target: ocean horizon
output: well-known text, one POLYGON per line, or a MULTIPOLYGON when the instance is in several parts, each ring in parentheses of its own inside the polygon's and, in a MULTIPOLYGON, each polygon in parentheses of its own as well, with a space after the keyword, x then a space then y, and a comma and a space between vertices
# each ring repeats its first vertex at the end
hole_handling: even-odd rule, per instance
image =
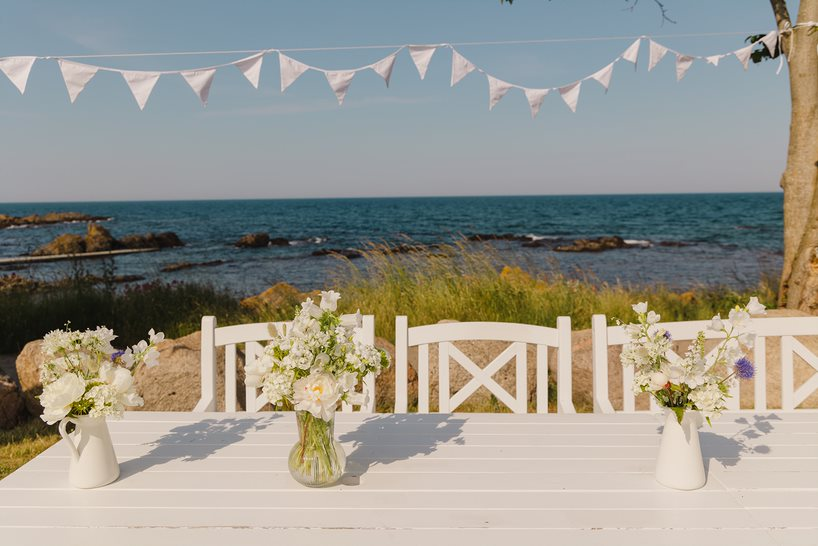
MULTIPOLYGON (((325 287, 342 272, 343 264, 328 254, 334 251, 352 252, 371 243, 432 245, 463 240, 469 245, 490 245, 501 259, 533 271, 558 269, 568 275, 633 285, 665 285, 679 290, 704 285, 751 286, 766 274, 778 274, 782 263, 783 193, 632 194, 330 198, 1 203, 0 213, 16 216, 73 211, 110 219, 102 223, 117 239, 126 235, 172 231, 186 243, 184 247, 112 258, 116 274, 153 279, 205 282, 244 295, 257 293, 277 282, 287 282, 305 290, 325 287), (576 239, 620 236, 629 247, 597 252, 556 252, 576 239), (243 236, 258 231, 286 241, 286 245, 257 248, 235 248, 234 243, 243 236), (161 269, 180 263, 223 262, 169 272, 161 269), (469 241, 481 235, 484 241, 469 241)), ((0 258, 25 255, 63 233, 84 234, 84 223, 8 228, 0 231, 0 258)), ((4 272, 45 279, 67 274, 74 265, 65 261, 3 267, 4 272)), ((82 260, 82 267, 93 273, 102 266, 101 260, 82 260)))

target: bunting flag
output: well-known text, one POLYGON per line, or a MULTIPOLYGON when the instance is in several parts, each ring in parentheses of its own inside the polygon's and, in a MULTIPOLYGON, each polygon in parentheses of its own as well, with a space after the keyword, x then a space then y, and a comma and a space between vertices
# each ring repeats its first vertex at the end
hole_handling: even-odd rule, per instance
POLYGON ((649 62, 648 71, 652 71, 655 66, 661 61, 668 51, 668 49, 662 45, 652 40, 649 41, 650 46, 649 51, 649 62))
POLYGON ((670 49, 646 36, 639 37, 607 65, 593 73, 570 84, 557 87, 528 88, 505 81, 487 73, 467 59, 450 44, 405 45, 374 63, 350 70, 329 70, 308 65, 286 55, 282 50, 272 49, 261 50, 238 60, 214 66, 172 72, 148 71, 130 71, 75 62, 66 58, 50 57, 20 56, 0 58, 0 69, 21 93, 25 92, 30 73, 35 62, 40 59, 56 59, 61 72, 72 104, 99 70, 120 73, 128 86, 140 110, 144 109, 158 81, 163 74, 178 74, 186 81, 203 105, 207 105, 210 90, 217 70, 229 66, 235 66, 254 88, 258 89, 264 56, 275 51, 279 57, 280 85, 282 94, 305 72, 312 70, 323 73, 339 104, 343 104, 350 85, 357 72, 371 69, 380 76, 389 88, 397 56, 401 50, 407 49, 421 79, 425 79, 431 59, 438 48, 447 46, 452 52, 450 87, 454 86, 475 70, 486 75, 489 86, 489 110, 493 109, 511 88, 518 88, 524 92, 533 119, 537 116, 546 96, 556 90, 572 112, 576 112, 582 81, 595 80, 608 92, 616 63, 623 59, 636 65, 643 40, 649 40, 648 71, 652 71, 669 51, 675 55, 676 81, 681 81, 697 59, 717 67, 723 57, 735 56, 747 71, 754 46, 762 44, 770 54, 775 54, 781 35, 778 30, 773 30, 751 44, 734 51, 710 56, 692 56, 670 49))
POLYGON ((309 66, 293 59, 279 52, 280 75, 281 89, 282 93, 305 72, 311 68, 309 66))
POLYGON ((550 91, 550 89, 533 89, 525 88, 524 92, 530 107, 532 119, 536 117, 539 111, 544 99, 550 91))
POLYGON ((234 63, 234 64, 254 88, 258 89, 261 69, 263 61, 264 53, 262 52, 240 60, 234 63))
POLYGON ((326 71, 325 74, 327 81, 334 92, 337 98, 339 106, 343 104, 344 99, 352 80, 356 73, 355 69, 346 71, 326 71))
POLYGON ((455 85, 476 68, 474 64, 461 55, 458 51, 452 48, 452 58, 451 81, 451 88, 455 85))
POLYGON ((0 58, 0 69, 22 94, 24 94, 29 76, 32 68, 37 58, 32 56, 19 56, 15 57, 0 58))
POLYGON ((622 59, 632 63, 635 65, 637 64, 639 50, 641 43, 642 38, 639 38, 631 44, 623 53, 621 56, 622 59))
POLYGON ((578 81, 563 87, 559 87, 559 92, 563 100, 572 112, 576 112, 581 86, 581 81, 578 81))
POLYGON ((594 80, 601 84, 607 93, 610 83, 615 62, 613 62, 608 65, 590 76, 588 77, 594 80))
POLYGON ((384 79, 386 86, 388 88, 397 55, 397 52, 390 55, 371 65, 370 68, 384 79))
POLYGON ((513 86, 507 82, 500 80, 489 75, 486 76, 489 84, 489 110, 491 111, 494 107, 513 86))
POLYGON ((412 59, 419 73, 421 81, 425 78, 430 61, 438 46, 434 45, 410 45, 408 48, 412 59))
POLYGON ((69 96, 70 102, 73 104, 78 96, 83 90, 88 83, 98 71, 99 67, 74 62, 63 59, 58 59, 58 64, 62 74, 69 96))
POLYGON ((180 72, 180 74, 190 86, 193 91, 199 98, 203 106, 207 105, 210 90, 216 71, 215 67, 209 69, 193 70, 180 72))
POLYGON ((738 60, 740 61, 744 68, 744 70, 747 70, 749 65, 749 61, 752 51, 754 44, 745 47, 734 52, 733 53, 738 60))
POLYGON ((681 81, 685 75, 692 65, 694 58, 690 56, 680 54, 676 53, 676 73, 677 81, 681 81))
POLYGON ((140 110, 143 110, 151 93, 160 77, 160 72, 130 71, 122 71, 121 74, 129 87, 138 105, 140 110))

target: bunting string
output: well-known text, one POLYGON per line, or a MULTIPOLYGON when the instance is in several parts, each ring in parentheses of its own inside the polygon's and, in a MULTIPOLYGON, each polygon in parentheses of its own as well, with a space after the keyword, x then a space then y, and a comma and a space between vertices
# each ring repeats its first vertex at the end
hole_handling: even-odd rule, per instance
MULTIPOLYGON (((546 96, 556 93, 573 113, 577 110, 582 84, 592 79, 608 92, 615 66, 623 60, 636 66, 643 41, 648 43, 648 72, 652 71, 668 54, 675 59, 676 80, 681 82, 696 60, 718 67, 721 59, 734 56, 746 70, 754 47, 760 43, 773 55, 776 50, 780 36, 802 25, 796 25, 790 29, 770 31, 755 42, 734 51, 706 56, 688 55, 660 44, 656 39, 664 36, 619 36, 425 44, 375 45, 277 49, 105 54, 99 55, 23 56, 0 57, 0 69, 20 92, 24 95, 31 70, 37 61, 55 60, 58 65, 72 104, 99 71, 119 73, 130 90, 140 110, 144 109, 153 90, 162 76, 181 76, 205 107, 217 70, 235 66, 254 88, 259 89, 262 62, 269 55, 278 55, 281 93, 285 91, 307 71, 322 72, 339 105, 342 105, 354 78, 359 72, 371 70, 380 76, 388 88, 397 56, 406 49, 422 81, 425 77, 435 54, 439 49, 449 49, 451 53, 451 88, 475 71, 487 78, 490 111, 513 89, 521 90, 528 103, 532 118, 537 117, 546 96), (634 40, 624 51, 603 67, 589 75, 569 83, 551 87, 532 88, 505 81, 487 72, 466 58, 457 48, 466 46, 535 44, 625 40, 634 40), (247 55, 237 60, 203 67, 181 70, 126 70, 78 62, 77 59, 206 55, 247 55), (304 63, 290 56, 298 52, 355 50, 394 49, 391 53, 370 64, 348 69, 326 69, 304 63)), ((667 35, 663 37, 688 37, 742 35, 747 33, 721 33, 667 35)))

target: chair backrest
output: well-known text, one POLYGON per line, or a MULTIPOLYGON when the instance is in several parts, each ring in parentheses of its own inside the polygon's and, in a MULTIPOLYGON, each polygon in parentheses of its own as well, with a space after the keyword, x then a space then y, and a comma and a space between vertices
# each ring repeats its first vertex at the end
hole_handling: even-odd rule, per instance
POLYGON ((549 347, 558 349, 558 412, 574 413, 571 391, 571 325, 569 317, 558 317, 557 328, 521 324, 494 322, 460 322, 408 327, 407 316, 397 316, 396 321, 395 364, 396 385, 395 398, 395 411, 400 413, 408 410, 408 351, 410 347, 418 347, 417 375, 418 379, 418 412, 429 412, 430 373, 429 368, 429 344, 438 344, 438 368, 439 412, 452 412, 482 385, 515 413, 527 413, 527 344, 536 345, 536 412, 548 413, 548 376, 547 353, 549 347), (509 346, 482 369, 452 343, 459 341, 495 341, 510 342, 509 346), (512 359, 516 361, 515 392, 513 396, 491 377, 512 359), (451 359, 457 362, 473 377, 457 392, 451 395, 449 365, 451 359))
MULTIPOLYGON (((754 379, 753 402, 754 410, 767 410, 767 380, 766 339, 780 337, 781 388, 781 405, 783 410, 794 410, 812 393, 818 389, 818 373, 797 388, 794 383, 793 355, 797 354, 818 371, 818 357, 797 340, 794 336, 818 336, 818 317, 784 317, 778 318, 757 318, 753 320, 753 328, 757 336, 752 357, 756 370, 754 379)), ((615 413, 609 397, 608 373, 610 365, 621 366, 620 362, 608 363, 608 347, 624 345, 629 341, 622 326, 608 326, 606 315, 593 315, 592 320, 593 354, 593 384, 594 412, 615 413)), ((704 331, 706 339, 724 339, 724 334, 707 330, 708 321, 689 321, 685 322, 660 323, 659 326, 669 331, 674 341, 692 341, 700 331, 704 331)), ((623 412, 636 412, 632 387, 634 372, 632 367, 622 367, 623 412)), ((740 410, 740 381, 734 381, 727 403, 728 410, 740 410)), ((659 409, 651 396, 650 401, 651 410, 659 409)), ((679 356, 670 352, 667 357, 672 360, 679 356)))
MULTIPOLYGON (((272 322, 245 324, 223 327, 216 327, 216 317, 206 315, 202 318, 201 341, 201 397, 193 412, 215 411, 217 387, 217 350, 224 346, 225 358, 225 411, 237 411, 236 383, 237 361, 237 345, 243 345, 245 364, 259 358, 263 353, 265 343, 273 339, 275 332, 281 332, 290 327, 291 322, 272 322)), ((358 409, 362 412, 373 412, 375 405, 375 374, 369 374, 362 380, 366 402, 358 409)), ((260 389, 253 387, 245 387, 245 411, 256 412, 267 403, 266 397, 259 394, 260 389)), ((363 315, 362 327, 355 331, 356 339, 363 343, 374 344, 374 315, 363 315)), ((349 412, 354 410, 350 404, 344 403, 340 411, 349 412)), ((353 315, 345 315, 341 318, 355 317, 353 315)))

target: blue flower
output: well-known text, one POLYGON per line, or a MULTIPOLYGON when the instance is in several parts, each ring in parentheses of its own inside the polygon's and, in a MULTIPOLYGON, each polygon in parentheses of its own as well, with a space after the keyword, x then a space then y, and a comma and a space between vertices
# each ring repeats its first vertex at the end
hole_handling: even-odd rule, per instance
POLYGON ((753 378, 755 372, 753 363, 746 357, 743 357, 734 363, 735 371, 738 377, 742 379, 749 379, 753 378))
POLYGON ((126 352, 123 351, 117 351, 112 354, 111 355, 111 361, 114 362, 126 352))
POLYGON ((668 341, 672 341, 672 337, 669 331, 665 331, 663 334, 663 335, 668 341))

